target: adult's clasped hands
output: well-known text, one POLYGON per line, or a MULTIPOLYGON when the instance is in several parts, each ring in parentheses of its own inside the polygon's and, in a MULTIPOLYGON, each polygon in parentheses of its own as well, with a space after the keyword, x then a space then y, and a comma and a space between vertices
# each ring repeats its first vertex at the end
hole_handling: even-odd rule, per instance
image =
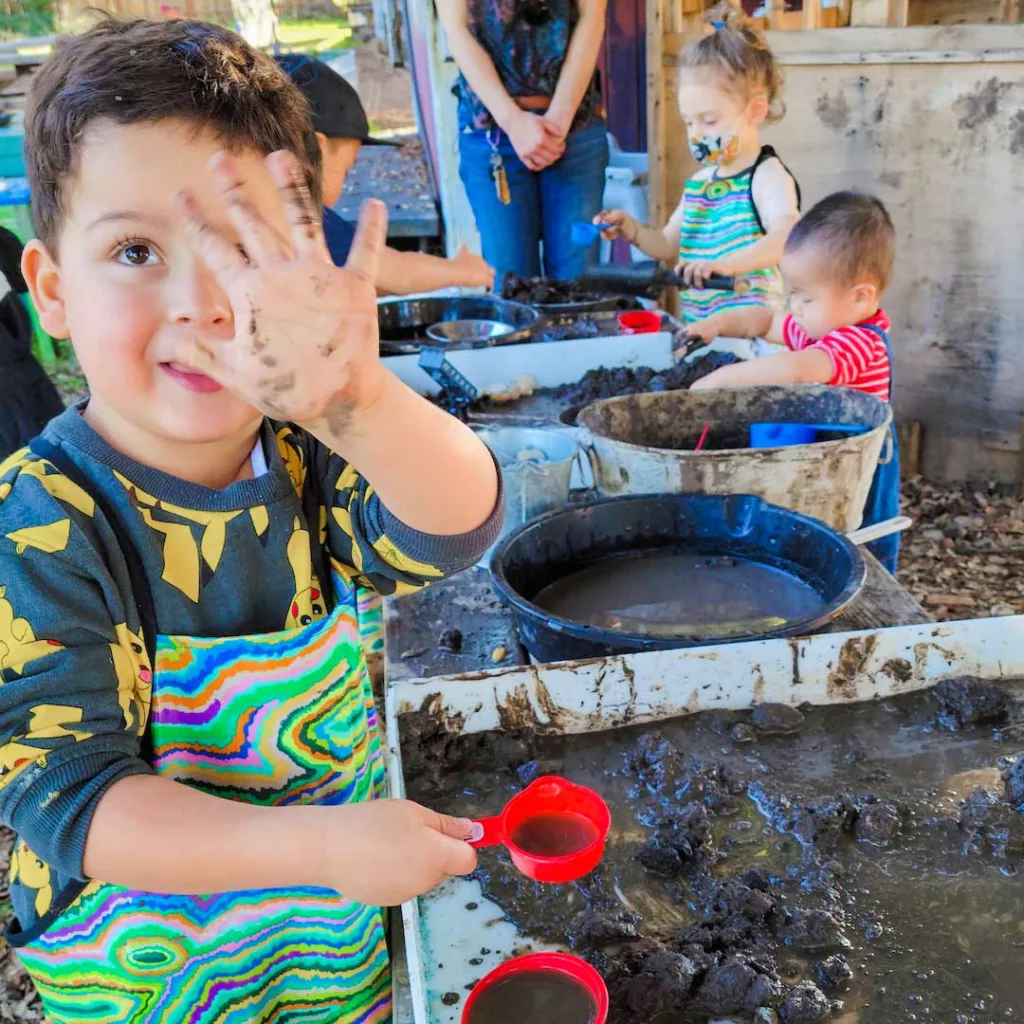
POLYGON ((550 113, 542 115, 519 109, 511 124, 505 130, 518 156, 529 170, 539 172, 557 162, 564 153, 568 126, 563 126, 557 118, 550 113))

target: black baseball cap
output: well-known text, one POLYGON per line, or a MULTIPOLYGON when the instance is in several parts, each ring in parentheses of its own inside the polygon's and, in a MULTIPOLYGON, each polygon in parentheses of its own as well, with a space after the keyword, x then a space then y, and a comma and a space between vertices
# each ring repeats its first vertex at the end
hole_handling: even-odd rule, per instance
POLYGON ((329 138, 357 139, 366 144, 376 144, 378 140, 371 138, 367 115, 357 92, 348 81, 321 60, 302 54, 283 54, 276 57, 278 64, 302 91, 311 107, 314 130, 329 138))

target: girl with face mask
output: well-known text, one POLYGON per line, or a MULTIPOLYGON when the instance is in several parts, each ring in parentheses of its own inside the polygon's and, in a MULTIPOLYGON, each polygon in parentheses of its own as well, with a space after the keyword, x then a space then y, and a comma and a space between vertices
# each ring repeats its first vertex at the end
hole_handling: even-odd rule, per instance
POLYGON ((760 128, 782 116, 781 75, 773 56, 761 37, 744 23, 743 15, 727 3, 710 12, 711 31, 684 51, 680 66, 679 105, 688 133, 690 151, 699 168, 686 185, 678 207, 664 230, 640 224, 622 210, 605 210, 595 218, 607 240, 622 237, 656 259, 677 265, 689 287, 680 294, 685 322, 696 322, 722 309, 756 305, 782 310, 785 293, 778 265, 790 231, 799 218, 800 193, 797 182, 770 146, 760 144, 760 128), (740 278, 743 286, 741 292, 706 291, 702 283, 712 274, 740 278))

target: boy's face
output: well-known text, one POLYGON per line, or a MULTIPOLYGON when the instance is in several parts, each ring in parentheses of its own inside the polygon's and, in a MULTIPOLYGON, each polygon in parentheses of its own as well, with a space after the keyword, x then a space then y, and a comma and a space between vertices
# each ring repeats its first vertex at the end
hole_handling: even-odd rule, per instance
POLYGON ((781 268, 789 293, 791 313, 811 339, 819 340, 837 328, 856 324, 869 318, 877 312, 880 296, 877 284, 866 280, 844 285, 836 283, 822 271, 822 255, 814 245, 804 245, 794 251, 787 250, 782 257, 781 268))
MULTIPOLYGON (((144 456, 148 445, 166 448, 168 442, 209 444, 251 435, 261 418, 256 410, 212 380, 168 359, 176 341, 197 334, 211 343, 231 341, 235 332, 231 304, 210 270, 189 245, 185 225, 172 200, 176 191, 186 189, 195 197, 209 221, 233 237, 222 202, 207 170, 207 162, 224 145, 211 133, 196 134, 193 126, 171 121, 124 127, 102 122, 89 126, 81 149, 78 174, 70 186, 57 252, 52 256, 36 241, 26 251, 24 266, 45 329, 55 336, 71 338, 90 387, 89 417, 110 440, 130 439, 131 454, 144 456)), ((276 220, 273 225, 287 237, 288 228, 261 153, 245 152, 236 155, 253 190, 253 199, 276 220)))

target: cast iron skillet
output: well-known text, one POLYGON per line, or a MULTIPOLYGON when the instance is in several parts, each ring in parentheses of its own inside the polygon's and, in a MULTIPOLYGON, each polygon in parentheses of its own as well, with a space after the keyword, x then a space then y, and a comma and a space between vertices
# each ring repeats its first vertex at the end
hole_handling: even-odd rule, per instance
POLYGON ((468 320, 488 320, 507 324, 513 330, 499 337, 477 342, 456 344, 448 347, 458 348, 481 347, 519 343, 530 339, 541 320, 540 314, 529 306, 489 295, 473 295, 387 300, 377 302, 381 353, 385 355, 413 354, 418 353, 422 344, 428 341, 426 331, 432 325, 447 321, 468 320))
POLYGON ((772 505, 753 495, 665 495, 624 496, 548 513, 513 531, 495 550, 490 565, 494 587, 514 616, 522 643, 535 660, 544 663, 625 653, 808 634, 821 629, 850 606, 863 586, 867 569, 859 550, 847 538, 818 520, 772 505), (729 636, 689 634, 657 637, 602 629, 560 618, 533 604, 531 599, 552 582, 595 561, 625 552, 662 548, 711 555, 734 555, 764 563, 791 574, 813 587, 823 597, 824 609, 814 617, 788 621, 776 628, 729 636))

